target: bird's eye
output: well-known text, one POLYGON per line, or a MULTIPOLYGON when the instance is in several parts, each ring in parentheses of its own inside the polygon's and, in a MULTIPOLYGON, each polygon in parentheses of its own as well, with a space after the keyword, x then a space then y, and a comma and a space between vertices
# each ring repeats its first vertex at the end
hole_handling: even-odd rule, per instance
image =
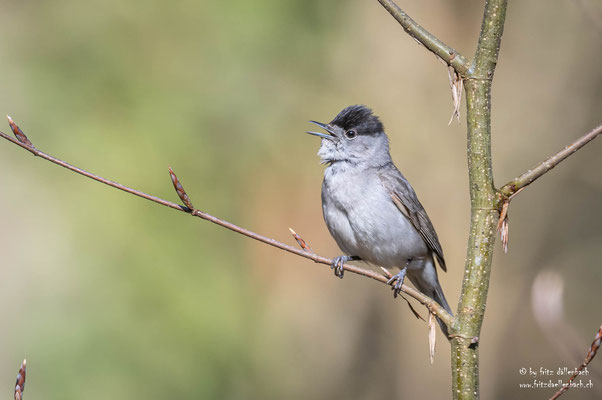
POLYGON ((345 136, 349 139, 353 139, 357 136, 357 132, 354 130, 349 130, 345 132, 345 136))

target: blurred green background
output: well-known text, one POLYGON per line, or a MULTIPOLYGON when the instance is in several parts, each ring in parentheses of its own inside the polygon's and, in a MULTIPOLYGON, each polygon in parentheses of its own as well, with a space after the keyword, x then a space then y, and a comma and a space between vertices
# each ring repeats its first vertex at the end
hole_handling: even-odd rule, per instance
MULTIPOLYGON (((316 155, 319 141, 304 134, 310 119, 328 122, 342 107, 360 102, 371 106, 385 123, 397 165, 412 183, 439 233, 450 271, 440 277, 450 304, 458 304, 469 221, 464 119, 447 127, 452 108, 446 68, 406 34, 375 0, 142 1, 2 1, 0 16, 0 115, 10 114, 39 149, 110 179, 176 202, 166 167, 171 164, 198 208, 293 245, 287 227, 294 227, 320 255, 340 254, 322 222, 320 199, 322 168, 316 155)), ((450 390, 449 346, 440 336, 434 366, 428 365, 427 326, 414 318, 402 301, 393 301, 390 291, 375 282, 348 274, 341 282, 327 268, 273 249, 216 226, 103 186, 33 157, 4 140, 0 144, 0 389, 9 396, 21 358, 28 357, 27 399, 192 398, 222 399, 447 398, 450 390)), ((507 255, 497 246, 486 317, 481 336, 481 390, 483 398, 548 398, 554 391, 519 389, 519 383, 531 382, 518 369, 578 365, 601 322, 602 141, 592 143, 517 197, 510 208, 510 247, 507 255), (536 321, 531 304, 532 283, 541 271, 553 271, 563 286, 563 311, 552 331, 536 321)), ((493 94, 493 152, 496 183, 504 183, 602 122, 601 26, 595 22, 602 5, 596 0, 550 2, 540 0, 510 4, 493 94)), ((406 12, 465 55, 472 55, 480 25, 482 1, 403 1, 406 12)), ((574 390, 566 396, 585 399, 602 397, 602 361, 596 358, 590 368, 595 389, 574 390)))

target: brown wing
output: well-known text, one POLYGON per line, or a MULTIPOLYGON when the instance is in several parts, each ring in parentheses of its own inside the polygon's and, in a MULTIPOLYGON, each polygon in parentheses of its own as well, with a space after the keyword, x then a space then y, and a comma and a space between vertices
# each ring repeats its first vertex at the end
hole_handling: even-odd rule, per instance
POLYGON ((441 268, 445 271, 447 271, 441 246, 435 230, 427 214, 410 184, 394 165, 390 163, 382 169, 379 175, 381 181, 390 194, 393 201, 397 207, 411 222, 421 235, 428 247, 434 254, 441 268))

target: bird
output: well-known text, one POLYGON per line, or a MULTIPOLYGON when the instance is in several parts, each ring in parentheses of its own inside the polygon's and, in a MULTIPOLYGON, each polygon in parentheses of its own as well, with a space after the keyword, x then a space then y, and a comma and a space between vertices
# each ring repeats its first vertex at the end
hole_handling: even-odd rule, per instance
MULTIPOLYGON (((310 131, 306 133, 322 138, 318 154, 322 163, 326 165, 321 193, 323 217, 329 231, 343 254, 334 258, 331 266, 336 276, 343 278, 343 265, 349 261, 363 261, 373 265, 397 271, 387 283, 392 286, 395 298, 399 294, 406 275, 418 290, 436 301, 448 312, 453 315, 438 279, 436 261, 443 271, 447 270, 441 245, 432 223, 411 185, 394 164, 390 154, 389 140, 382 123, 369 107, 362 105, 351 105, 340 111, 330 123, 310 122, 322 128, 326 133, 310 131)), ((438 318, 439 324, 444 334, 448 336, 447 326, 438 318)))

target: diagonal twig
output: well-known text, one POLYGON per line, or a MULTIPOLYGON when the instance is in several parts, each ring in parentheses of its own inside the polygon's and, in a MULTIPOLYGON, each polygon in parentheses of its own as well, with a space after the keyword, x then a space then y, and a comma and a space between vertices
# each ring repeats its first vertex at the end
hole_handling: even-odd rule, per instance
POLYGON ((555 400, 568 390, 570 389, 572 383, 577 376, 579 376, 581 371, 592 361, 601 345, 602 337, 602 325, 601 325, 587 353, 583 363, 576 369, 574 373, 569 379, 566 384, 553 395, 549 400, 555 400))
MULTIPOLYGON (((125 192, 200 218, 218 225, 240 234, 290 253, 309 259, 317 263, 328 265, 332 265, 332 260, 314 253, 282 243, 274 239, 251 231, 192 207, 180 205, 126 186, 91 173, 45 153, 34 147, 28 139, 27 144, 0 131, 1 137, 41 158, 84 176, 125 192)), ((430 312, 436 315, 451 329, 455 321, 454 317, 435 301, 417 290, 404 284, 402 287, 402 291, 415 299, 428 308, 430 312)), ((352 273, 371 278, 382 283, 387 284, 388 279, 384 276, 370 270, 353 265, 344 264, 343 269, 352 273)), ((178 196, 187 198, 190 206, 191 202, 174 172, 170 168, 170 175, 178 196)))
POLYGON ((469 69, 469 63, 465 57, 457 51, 440 40, 416 22, 408 15, 392 0, 378 0, 383 7, 395 18, 407 33, 445 62, 452 67, 463 77, 467 76, 469 69))
MULTIPOLYGON (((289 230, 296 241, 303 250, 310 253, 314 253, 313 251, 305 240, 290 227, 289 230)), ((402 295, 399 296, 405 301, 413 314, 416 318, 426 322, 426 321, 416 310, 406 297, 402 295)), ((386 268, 381 268, 381 269, 388 280, 393 276, 386 268)))
POLYGON ((559 152, 545 160, 534 168, 516 178, 499 189, 498 194, 501 202, 500 216, 497 228, 500 234, 504 252, 507 252, 509 236, 508 211, 510 201, 523 190, 537 179, 549 171, 565 159, 598 136, 602 131, 602 125, 599 126, 569 145, 559 152))
POLYGON ((503 196, 508 197, 512 195, 535 181, 578 150, 597 137, 602 131, 602 125, 601 124, 583 136, 554 155, 545 160, 533 168, 512 180, 499 189, 499 193, 503 196))

